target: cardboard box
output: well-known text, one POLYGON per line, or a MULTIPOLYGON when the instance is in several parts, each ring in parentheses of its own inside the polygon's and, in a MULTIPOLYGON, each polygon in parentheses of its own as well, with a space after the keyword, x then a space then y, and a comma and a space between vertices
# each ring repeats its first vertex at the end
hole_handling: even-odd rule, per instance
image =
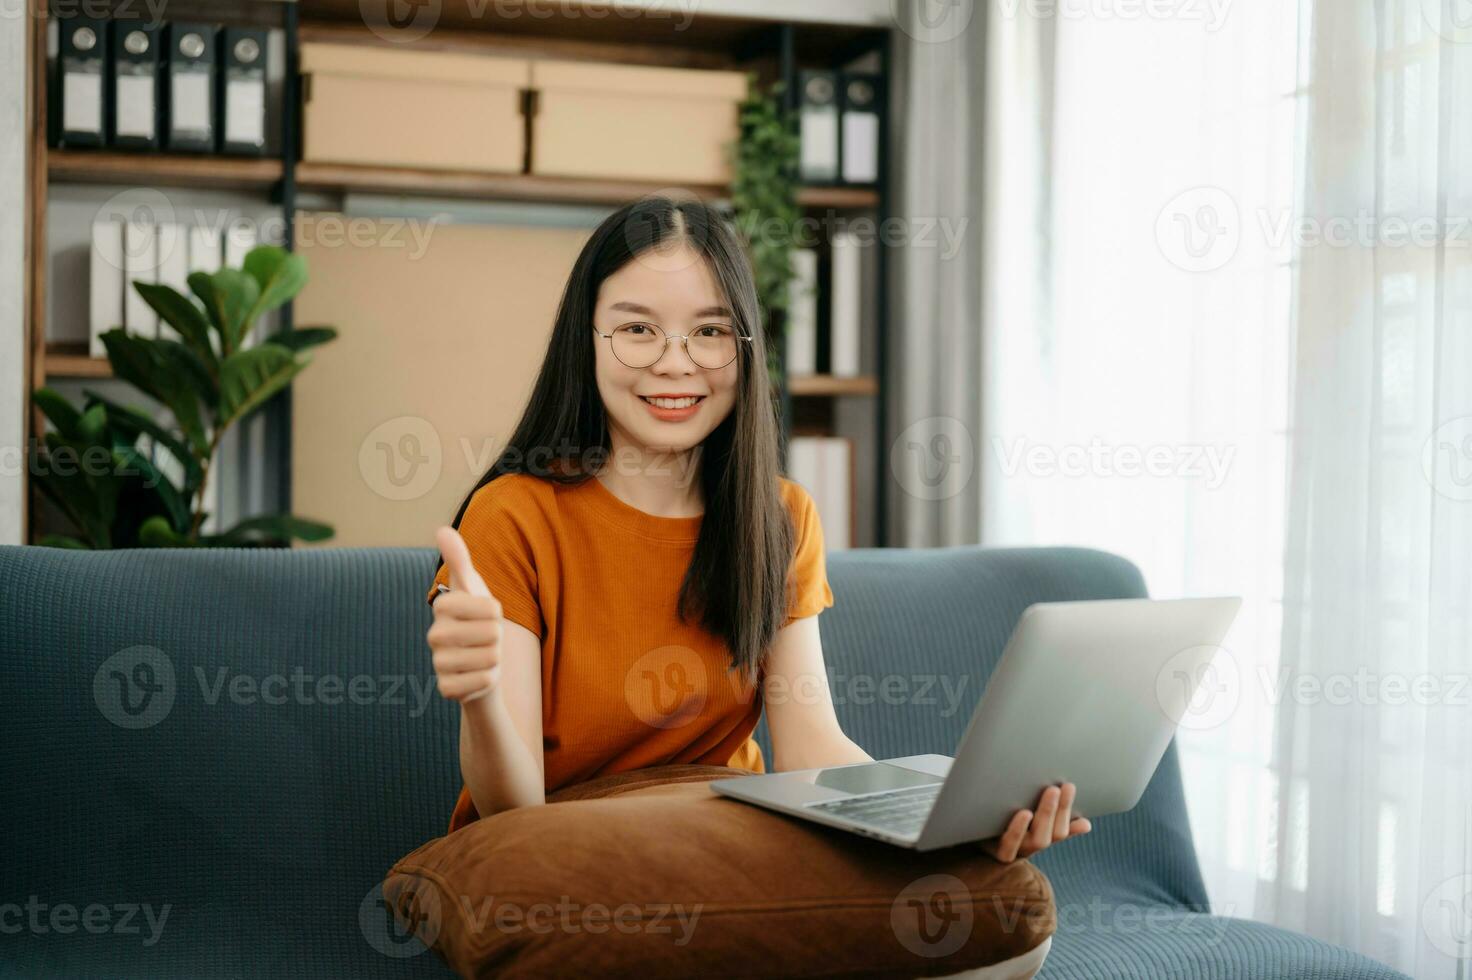
POLYGON ((724 185, 732 179, 727 147, 739 138, 739 105, 749 85, 743 72, 629 66, 582 62, 536 61, 531 64, 532 87, 536 92, 536 109, 532 124, 532 172, 540 175, 724 185))
POLYGON ((523 172, 525 145, 525 127, 521 95, 529 83, 529 66, 526 60, 446 52, 405 51, 367 46, 310 42, 302 44, 300 61, 303 77, 303 157, 305 161, 509 173, 523 172))

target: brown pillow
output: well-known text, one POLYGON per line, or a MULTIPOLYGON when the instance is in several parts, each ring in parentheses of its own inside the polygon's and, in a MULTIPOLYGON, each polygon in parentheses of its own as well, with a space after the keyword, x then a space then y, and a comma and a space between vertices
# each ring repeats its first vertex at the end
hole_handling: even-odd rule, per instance
POLYGON ((383 884, 384 897, 400 921, 462 976, 798 977, 943 975, 1009 960, 1041 945, 1056 927, 1051 886, 1041 872, 1025 860, 1001 865, 974 843, 920 854, 715 795, 705 783, 749 772, 721 766, 673 765, 603 777, 557 791, 541 806, 504 811, 425 844, 398 861, 383 884))

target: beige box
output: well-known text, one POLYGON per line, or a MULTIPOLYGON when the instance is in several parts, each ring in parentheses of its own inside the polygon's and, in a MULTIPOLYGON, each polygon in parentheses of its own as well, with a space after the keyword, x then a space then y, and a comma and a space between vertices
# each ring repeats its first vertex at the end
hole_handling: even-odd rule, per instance
POLYGON ((537 108, 532 123, 532 172, 540 175, 714 184, 726 184, 732 179, 727 147, 738 139, 739 104, 747 92, 747 76, 741 72, 629 66, 584 62, 534 61, 531 67, 532 88, 537 92, 537 108))
POLYGON ((529 85, 529 63, 525 60, 446 52, 403 51, 378 47, 310 42, 302 44, 300 59, 303 81, 303 157, 305 161, 489 172, 521 173, 524 161, 525 129, 521 94, 529 85))

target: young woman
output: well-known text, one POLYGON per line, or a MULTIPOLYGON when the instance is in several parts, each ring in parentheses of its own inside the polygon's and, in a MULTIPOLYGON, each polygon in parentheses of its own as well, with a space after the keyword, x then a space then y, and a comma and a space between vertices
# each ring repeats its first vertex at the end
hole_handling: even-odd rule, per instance
MULTIPOLYGON (((596 229, 574 265, 531 399, 507 446, 436 538, 443 560, 429 594, 435 618, 427 634, 440 693, 462 705, 460 756, 464 785, 450 822, 452 832, 485 814, 544 803, 547 792, 597 776, 662 764, 711 764, 763 771, 763 758, 750 735, 766 707, 776 771, 869 761, 871 757, 841 732, 828 691, 817 614, 834 602, 825 573, 822 530, 811 497, 779 474, 779 440, 753 277, 741 245, 716 211, 699 202, 652 198, 623 207, 596 229)), ((1034 812, 1023 809, 990 848, 1007 862, 1089 829, 1087 820, 1071 818, 1072 784, 1045 789, 1034 812)))

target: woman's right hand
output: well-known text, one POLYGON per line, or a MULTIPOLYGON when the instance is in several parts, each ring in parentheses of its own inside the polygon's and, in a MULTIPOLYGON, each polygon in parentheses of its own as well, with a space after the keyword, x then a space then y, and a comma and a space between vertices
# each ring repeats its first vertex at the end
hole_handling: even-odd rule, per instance
POLYGON ((465 704, 497 691, 500 680, 500 660, 502 631, 502 608, 475 569, 465 542, 455 529, 444 525, 436 532, 436 542, 449 572, 450 592, 440 594, 432 604, 434 620, 427 633, 438 689, 443 697, 465 704))

